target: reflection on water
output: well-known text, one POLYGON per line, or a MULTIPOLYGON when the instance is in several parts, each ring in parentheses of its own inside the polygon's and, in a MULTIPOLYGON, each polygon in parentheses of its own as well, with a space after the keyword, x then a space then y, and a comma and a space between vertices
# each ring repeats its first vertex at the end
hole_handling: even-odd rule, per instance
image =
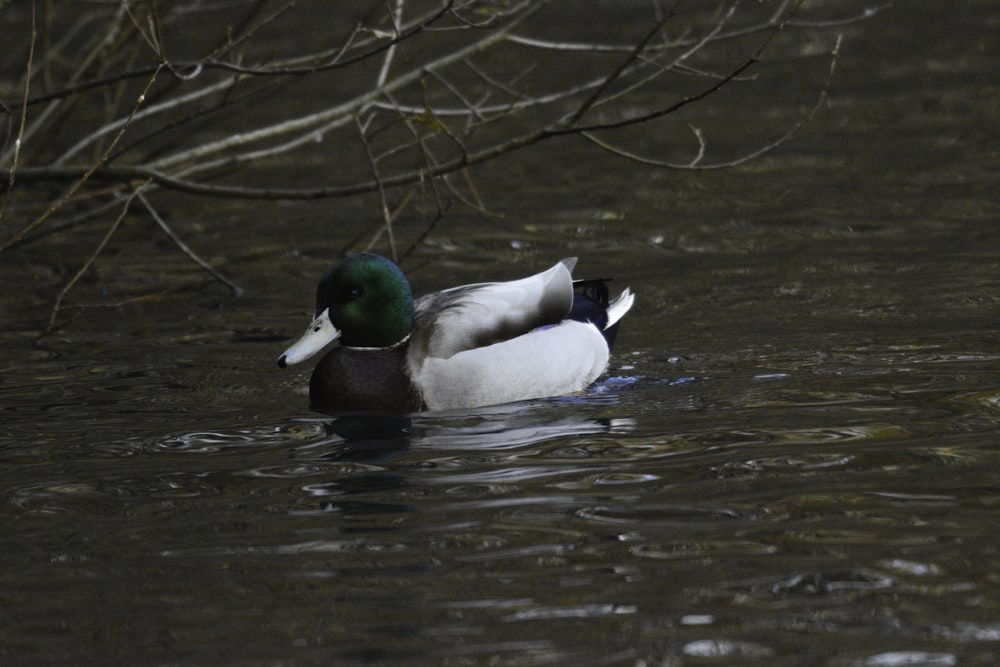
POLYGON ((313 416, 140 436, 84 451, 74 444, 45 461, 6 450, 8 515, 17 522, 8 546, 6 588, 27 613, 11 626, 27 647, 44 634, 49 654, 124 656, 131 662, 183 660, 192 644, 229 646, 233 656, 366 663, 652 664, 693 659, 711 662, 828 654, 832 645, 845 664, 958 664, 958 656, 991 657, 1000 633, 992 524, 982 523, 1000 503, 993 472, 998 464, 994 438, 978 439, 972 424, 1000 425, 994 392, 965 374, 968 358, 918 355, 904 362, 915 383, 859 387, 852 366, 893 367, 893 357, 856 349, 834 374, 830 365, 773 356, 760 363, 787 369, 778 377, 754 367, 701 374, 698 361, 635 359, 650 377, 605 383, 586 396, 523 403, 463 413, 423 414, 402 418, 313 416), (94 615, 110 594, 122 606, 94 615), (46 586, 59 592, 40 601, 35 592, 46 586))

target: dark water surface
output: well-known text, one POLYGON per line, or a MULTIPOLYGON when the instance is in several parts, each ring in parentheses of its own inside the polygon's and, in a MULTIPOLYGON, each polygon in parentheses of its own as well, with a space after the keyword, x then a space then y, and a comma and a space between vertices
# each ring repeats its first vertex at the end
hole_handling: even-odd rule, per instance
MULTIPOLYGON (((418 415, 409 424, 340 422, 307 411, 307 369, 279 372, 273 360, 307 323, 316 278, 362 222, 378 219, 371 202, 237 206, 206 201, 171 212, 204 253, 246 289, 239 300, 194 275, 192 290, 114 309, 80 310, 71 324, 36 345, 54 294, 77 267, 61 265, 51 246, 31 246, 1 255, 0 484, 5 537, 0 553, 0 662, 7 664, 685 665, 761 663, 787 665, 995 665, 1000 659, 1000 215, 997 192, 1000 137, 1000 9, 985 2, 899 4, 847 39, 829 103, 795 143, 737 170, 691 174, 643 169, 567 141, 477 169, 477 184, 497 219, 455 210, 405 266, 418 293, 454 284, 524 275, 567 255, 578 255, 580 275, 611 275, 638 293, 637 305, 624 322, 608 374, 585 396, 537 401, 458 414, 418 415)), ((189 265, 146 228, 125 228, 83 296, 120 281, 183 275, 189 265)))

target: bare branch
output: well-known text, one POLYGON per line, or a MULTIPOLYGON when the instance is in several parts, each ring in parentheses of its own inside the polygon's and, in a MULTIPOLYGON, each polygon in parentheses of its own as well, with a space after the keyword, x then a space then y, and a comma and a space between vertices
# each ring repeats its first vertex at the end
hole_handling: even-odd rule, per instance
MULTIPOLYGON (((640 89, 660 76, 665 72, 673 70, 682 64, 706 45, 710 43, 726 24, 735 11, 737 5, 732 5, 726 13, 715 24, 710 32, 673 60, 670 64, 656 67, 651 75, 641 78, 617 93, 604 99, 596 99, 600 96, 595 94, 592 105, 607 104, 623 97, 636 90, 640 89)), ((642 59, 643 49, 637 49, 623 65, 622 72, 626 69, 626 65, 632 61, 642 59)), ((570 124, 574 125, 583 114, 578 114, 576 118, 570 118, 570 124)), ((726 75, 716 77, 721 81, 727 79, 726 75)), ((660 29, 667 19, 663 18, 660 23, 660 29)), ((655 36, 655 32, 648 36, 647 41, 655 36)), ((736 77, 731 77, 727 80, 735 80, 736 77)), ((646 60, 645 62, 656 62, 646 60)))
POLYGON ((230 289, 232 296, 237 297, 241 296, 244 290, 224 276, 199 256, 175 233, 149 201, 140 188, 136 190, 134 194, 140 201, 163 232, 194 262, 219 282, 225 285, 230 289))
POLYGON ((32 1, 31 14, 31 30, 28 55, 24 80, 24 94, 21 106, 20 119, 17 135, 14 141, 12 158, 10 166, 7 186, 0 204, 0 219, 3 218, 9 196, 14 186, 16 172, 20 155, 20 150, 25 131, 27 115, 27 101, 30 89, 31 76, 34 59, 34 54, 37 36, 35 5, 32 1))
MULTIPOLYGON (((121 7, 112 22, 111 28, 102 40, 98 40, 94 46, 83 58, 79 60, 79 64, 70 78, 71 82, 78 80, 99 56, 103 49, 116 40, 124 23, 123 19, 124 13, 121 7)), ((22 139, 22 147, 40 129, 46 126, 52 116, 61 106, 57 100, 53 100, 25 129, 22 139)), ((0 155, 0 164, 6 164, 11 160, 11 148, 7 151, 0 155)), ((146 75, 152 75, 159 69, 155 68, 146 75)), ((28 106, 32 105, 34 101, 28 100, 28 106)))
POLYGON ((759 67, 763 54, 812 52, 794 37, 868 19, 887 5, 810 15, 799 0, 768 3, 721 0, 709 4, 651 1, 614 7, 615 25, 573 16, 568 4, 541 0, 382 0, 364 14, 345 7, 339 35, 317 34, 287 46, 264 41, 299 17, 295 1, 255 0, 225 19, 233 28, 187 40, 192 12, 211 11, 196 3, 120 3, 89 5, 84 16, 63 30, 66 38, 27 43, 27 71, 16 103, 3 104, 12 136, 19 108, 20 128, 3 146, 0 215, 16 182, 20 194, 39 184, 62 183, 66 191, 53 201, 32 201, 18 211, 44 211, 2 244, 1 250, 66 232, 119 204, 125 191, 137 196, 162 231, 195 262, 237 293, 239 288, 217 273, 176 235, 147 197, 160 188, 187 195, 257 200, 301 200, 377 194, 381 210, 370 228, 363 220, 353 244, 388 244, 394 256, 407 256, 433 231, 455 201, 491 216, 469 168, 559 137, 577 136, 621 158, 655 167, 690 170, 718 169, 740 165, 786 143, 817 115, 828 95, 841 41, 834 50, 828 75, 811 109, 788 115, 776 139, 760 138, 736 157, 712 155, 712 130, 696 118, 668 124, 668 132, 693 132, 691 153, 680 157, 629 145, 629 128, 660 124, 730 86, 746 88, 767 71, 759 67), (290 162, 307 175, 289 188, 270 176, 290 162), (404 215, 424 218, 418 233, 398 223, 404 215), (142 104, 124 104, 143 85, 142 104))
POLYGON ((613 83, 621 78, 630 65, 636 61, 651 41, 661 30, 670 17, 666 16, 658 20, 646 34, 634 47, 628 57, 612 70, 601 84, 575 111, 566 118, 563 124, 567 127, 575 126, 583 117, 600 99, 613 83))
POLYGON ((389 236, 389 244, 393 261, 397 259, 396 251, 392 228, 393 218, 389 211, 389 207, 385 189, 382 184, 381 178, 379 174, 377 161, 371 151, 370 145, 367 139, 367 129, 373 117, 369 116, 368 120, 363 122, 360 118, 356 119, 359 135, 366 152, 373 179, 376 184, 381 203, 381 207, 384 226, 383 228, 389 236))
POLYGON ((446 66, 480 52, 505 39, 508 32, 540 10, 547 2, 536 2, 513 18, 509 26, 492 32, 464 47, 448 53, 426 64, 394 78, 352 99, 324 110, 247 132, 232 135, 222 140, 207 143, 153 162, 150 166, 155 170, 162 171, 177 165, 195 161, 224 151, 295 132, 313 129, 333 123, 339 125, 350 121, 350 117, 362 112, 380 98, 415 82, 419 81, 427 70, 446 66))
MULTIPOLYGON (((13 237, 0 246, 0 252, 6 250, 48 219, 68 201, 106 162, 110 154, 128 127, 128 123, 124 123, 119 132, 102 156, 81 175, 61 198, 53 203, 44 213, 33 221, 13 237)), ((144 91, 137 99, 129 116, 130 120, 142 104, 147 93, 155 81, 156 72, 148 82, 144 91)))
POLYGON ((647 158, 614 146, 599 139, 591 131, 583 131, 582 135, 597 146, 615 155, 646 165, 681 170, 716 170, 734 167, 760 157, 787 142, 810 122, 826 101, 836 66, 842 41, 842 36, 838 36, 831 54, 831 61, 826 82, 812 107, 784 133, 776 139, 763 145, 757 149, 730 160, 706 164, 701 163, 706 148, 703 136, 697 128, 691 127, 699 143, 698 154, 687 164, 677 163, 647 158))
POLYGON ((89 257, 68 282, 60 291, 56 298, 43 336, 53 331, 64 298, 72 288, 86 272, 106 246, 125 218, 132 202, 139 193, 143 185, 134 190, 125 202, 118 216, 109 227, 104 236, 89 257))

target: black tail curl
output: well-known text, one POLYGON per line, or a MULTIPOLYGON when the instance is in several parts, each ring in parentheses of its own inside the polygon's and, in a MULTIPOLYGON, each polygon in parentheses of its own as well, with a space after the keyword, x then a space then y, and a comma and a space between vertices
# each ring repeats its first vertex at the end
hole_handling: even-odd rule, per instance
POLYGON ((607 284, 613 279, 607 278, 599 278, 595 279, 573 280, 574 292, 573 304, 568 318, 577 321, 593 323, 602 333, 610 349, 614 342, 618 328, 617 322, 612 326, 607 328, 608 319, 607 310, 610 300, 609 290, 607 284))

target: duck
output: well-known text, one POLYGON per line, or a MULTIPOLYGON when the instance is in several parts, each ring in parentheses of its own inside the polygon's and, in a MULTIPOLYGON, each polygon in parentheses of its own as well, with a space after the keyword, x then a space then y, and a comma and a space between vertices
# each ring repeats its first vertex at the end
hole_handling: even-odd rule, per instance
POLYGON ((413 298, 409 280, 391 259, 366 251, 350 255, 329 269, 317 283, 315 316, 304 334, 277 358, 280 369, 308 360, 336 341, 340 341, 315 366, 309 384, 311 409, 329 413, 406 413, 459 410, 574 394, 583 391, 605 371, 620 320, 632 307, 635 296, 629 288, 609 300, 608 279, 573 280, 576 258, 563 259, 544 271, 516 280, 464 285, 413 298))

